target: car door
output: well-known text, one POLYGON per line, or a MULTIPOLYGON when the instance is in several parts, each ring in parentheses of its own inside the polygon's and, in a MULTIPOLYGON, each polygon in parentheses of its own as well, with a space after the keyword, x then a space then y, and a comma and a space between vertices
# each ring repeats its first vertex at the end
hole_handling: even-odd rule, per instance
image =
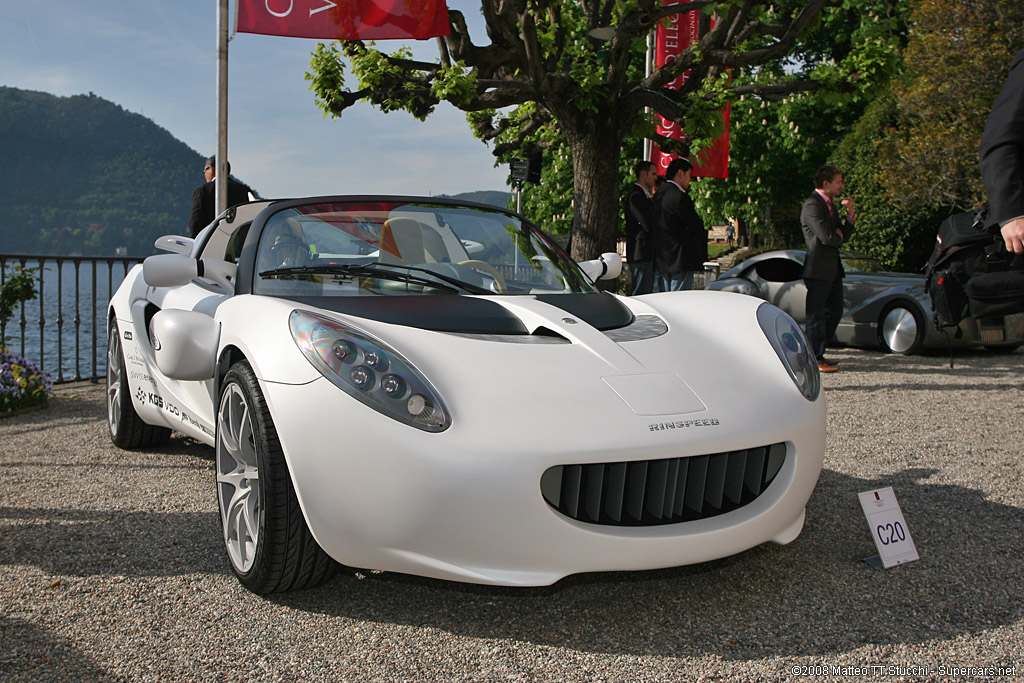
POLYGON ((218 306, 234 294, 213 287, 197 279, 187 284, 175 287, 149 287, 144 299, 134 302, 132 307, 136 331, 135 338, 139 348, 153 369, 156 392, 148 399, 162 410, 165 418, 173 429, 206 441, 212 439, 214 432, 214 415, 215 391, 213 379, 202 381, 189 381, 171 378, 161 371, 155 353, 162 343, 154 331, 153 320, 160 312, 169 310, 194 311, 212 318, 218 306))

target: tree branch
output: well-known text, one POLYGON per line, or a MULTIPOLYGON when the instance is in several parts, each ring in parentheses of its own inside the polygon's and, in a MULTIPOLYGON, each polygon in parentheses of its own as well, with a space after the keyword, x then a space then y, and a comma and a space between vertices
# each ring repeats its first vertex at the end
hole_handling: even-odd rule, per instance
POLYGON ((812 92, 824 88, 822 83, 808 79, 786 83, 758 84, 741 85, 732 87, 732 91, 736 96, 755 95, 764 99, 772 101, 780 100, 791 94, 799 92, 812 92))
MULTIPOLYGON (((699 40, 697 44, 683 51, 642 83, 642 87, 653 88, 664 87, 686 71, 694 68, 699 64, 709 67, 722 67, 739 68, 759 65, 785 56, 792 47, 800 33, 830 0, 810 0, 789 24, 766 25, 756 21, 740 27, 753 5, 749 2, 738 8, 736 14, 719 23, 699 40), (772 44, 740 53, 734 48, 754 35, 764 35, 777 38, 772 44), (729 24, 729 29, 725 30, 722 24, 729 24)), ((667 6, 664 10, 700 4, 699 2, 667 6)), ((697 80, 691 76, 687 84, 697 80)), ((682 91, 687 91, 684 84, 682 91)))
MULTIPOLYGON (((515 139, 501 143, 495 145, 493 152, 494 156, 499 157, 509 153, 514 152, 523 148, 527 139, 545 125, 551 121, 550 117, 538 116, 534 116, 523 126, 518 131, 515 139)), ((535 147, 539 149, 545 149, 551 146, 547 143, 536 143, 535 147)))

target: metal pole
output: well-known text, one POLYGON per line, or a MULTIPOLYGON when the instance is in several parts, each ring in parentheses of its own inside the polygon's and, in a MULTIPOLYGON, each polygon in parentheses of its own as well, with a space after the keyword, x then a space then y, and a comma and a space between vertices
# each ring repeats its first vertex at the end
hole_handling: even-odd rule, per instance
POLYGON ((39 266, 39 288, 38 292, 39 306, 39 316, 38 320, 39 332, 39 365, 40 369, 45 368, 45 339, 44 335, 45 317, 44 306, 45 302, 44 287, 45 263, 45 259, 39 259, 37 262, 39 266))
POLYGON ((218 215, 227 209, 227 186, 228 172, 227 168, 228 132, 228 37, 229 33, 228 18, 228 0, 218 0, 217 31, 217 75, 216 79, 217 97, 217 144, 215 178, 216 214, 218 215))
POLYGON ((91 327, 92 345, 91 382, 96 383, 97 381, 97 282, 97 263, 94 259, 91 264, 92 285, 91 312, 92 323, 91 327))
MULTIPOLYGON (((649 78, 653 72, 654 52, 654 33, 648 33, 646 40, 645 69, 645 79, 649 78)), ((643 160, 652 161, 652 153, 653 141, 648 138, 644 138, 644 147, 643 160)), ((645 112, 649 117, 650 113, 650 108, 645 106, 645 112)))

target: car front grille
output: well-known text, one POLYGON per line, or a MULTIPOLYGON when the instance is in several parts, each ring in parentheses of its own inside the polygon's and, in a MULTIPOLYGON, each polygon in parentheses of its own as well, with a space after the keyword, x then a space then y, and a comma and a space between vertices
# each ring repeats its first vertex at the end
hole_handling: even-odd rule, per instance
POLYGON ((786 461, 786 444, 778 444, 730 452, 667 459, 556 466, 548 469, 541 477, 541 490, 546 501, 563 515, 582 522, 618 526, 653 526, 704 519, 728 512, 748 504, 760 496, 772 482, 786 461))

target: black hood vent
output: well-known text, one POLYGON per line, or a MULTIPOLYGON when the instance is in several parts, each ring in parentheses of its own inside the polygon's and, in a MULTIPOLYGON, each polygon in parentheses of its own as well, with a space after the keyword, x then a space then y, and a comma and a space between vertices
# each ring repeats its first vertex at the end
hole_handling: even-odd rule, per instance
MULTIPOLYGON (((439 294, 410 296, 280 297, 307 306, 382 322, 435 331, 466 334, 529 335, 530 332, 516 315, 495 301, 478 297, 439 294)), ((632 313, 614 296, 603 293, 538 295, 533 298, 565 311, 568 316, 601 330, 609 330, 629 325, 633 320, 632 313)), ((550 330, 535 332, 533 336, 565 338, 550 330)))

